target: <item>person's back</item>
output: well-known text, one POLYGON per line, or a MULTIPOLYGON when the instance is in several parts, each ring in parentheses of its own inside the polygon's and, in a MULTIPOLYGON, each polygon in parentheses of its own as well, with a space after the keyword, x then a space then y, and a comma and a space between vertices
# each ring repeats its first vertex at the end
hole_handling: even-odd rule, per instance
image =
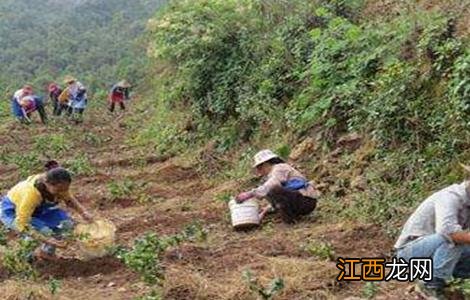
POLYGON ((446 235, 449 229, 445 228, 445 224, 439 223, 443 218, 448 217, 454 210, 458 223, 465 229, 470 228, 469 224, 470 210, 468 199, 466 195, 466 182, 459 184, 454 184, 436 192, 423 201, 409 218, 403 228, 402 233, 395 244, 395 248, 399 249, 412 240, 430 234, 438 233, 446 235))
POLYGON ((454 184, 436 192, 423 201, 408 219, 395 245, 397 257, 409 262, 413 259, 432 259, 432 280, 418 283, 418 290, 426 297, 438 297, 445 296, 445 288, 447 281, 453 277, 460 278, 470 278, 470 234, 467 230, 470 226, 470 199, 468 191, 470 187, 468 181, 459 184, 454 184))

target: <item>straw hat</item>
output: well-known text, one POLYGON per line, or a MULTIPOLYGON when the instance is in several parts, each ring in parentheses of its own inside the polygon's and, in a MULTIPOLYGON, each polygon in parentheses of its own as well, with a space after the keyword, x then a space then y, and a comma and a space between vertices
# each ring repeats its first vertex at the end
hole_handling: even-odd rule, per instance
POLYGON ((76 81, 76 78, 72 77, 74 76, 67 75, 64 79, 64 83, 68 84, 76 81))
POLYGON ((258 152, 254 157, 254 162, 253 167, 257 167, 262 164, 274 158, 278 158, 279 156, 270 150, 269 149, 265 149, 258 152))
POLYGON ((126 88, 130 88, 131 86, 131 85, 127 80, 123 80, 117 83, 117 87, 126 88))

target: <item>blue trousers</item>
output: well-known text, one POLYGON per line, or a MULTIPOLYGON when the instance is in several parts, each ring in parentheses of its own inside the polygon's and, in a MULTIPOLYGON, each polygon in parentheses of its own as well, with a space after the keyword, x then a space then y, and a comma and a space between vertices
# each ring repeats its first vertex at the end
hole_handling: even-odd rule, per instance
MULTIPOLYGON (((60 239, 64 231, 71 230, 74 224, 72 220, 66 212, 58 208, 54 204, 48 203, 44 203, 35 209, 30 222, 30 226, 45 236, 52 236, 60 239)), ((0 220, 6 228, 17 231, 15 222, 16 216, 16 205, 7 197, 2 197, 0 204, 0 220)), ((41 247, 46 252, 50 254, 55 254, 55 247, 44 243, 41 247)))
POLYGON ((443 236, 439 234, 434 234, 422 237, 410 242, 404 247, 398 250, 397 256, 409 261, 408 260, 414 257, 419 258, 432 258, 433 262, 433 278, 437 278, 445 280, 449 280, 453 277, 462 278, 470 278, 470 245, 461 245, 453 244, 443 236))

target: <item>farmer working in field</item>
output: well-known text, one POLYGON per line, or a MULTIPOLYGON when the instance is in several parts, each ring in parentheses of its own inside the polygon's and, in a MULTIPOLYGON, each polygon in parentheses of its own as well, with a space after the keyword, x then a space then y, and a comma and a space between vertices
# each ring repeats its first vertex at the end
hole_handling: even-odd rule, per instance
POLYGON ((63 92, 64 95, 59 95, 59 100, 63 100, 68 99, 68 103, 69 107, 68 114, 73 117, 78 114, 77 122, 81 122, 83 113, 86 107, 88 102, 87 95, 87 91, 83 84, 78 81, 72 76, 66 76, 64 81, 67 85, 67 88, 63 92))
POLYGON ((265 198, 271 203, 260 212, 260 219, 263 219, 268 212, 272 210, 278 210, 283 220, 288 223, 292 223, 298 219, 303 215, 308 215, 315 209, 317 200, 316 201, 317 194, 314 188, 300 172, 285 162, 270 150, 263 150, 256 154, 254 159, 255 161, 254 166, 258 175, 263 176, 267 176, 267 181, 259 187, 250 191, 239 194, 236 198, 236 202, 242 202, 252 198, 265 198))
POLYGON ((112 87, 109 93, 108 99, 109 103, 109 108, 110 112, 114 112, 115 107, 116 103, 120 105, 121 110, 125 110, 125 105, 124 101, 129 99, 129 90, 131 86, 126 80, 123 80, 116 84, 112 87))
POLYGON ((57 206, 63 204, 74 209, 87 221, 92 221, 92 217, 79 202, 71 194, 69 190, 72 179, 70 173, 66 170, 58 166, 57 162, 52 161, 45 165, 48 172, 38 175, 32 176, 14 186, 5 196, 1 198, 0 207, 0 220, 6 227, 31 236, 44 243, 34 253, 35 258, 42 259, 55 259, 55 247, 65 247, 65 243, 60 240, 63 233, 73 227, 73 221, 66 211, 57 206))
POLYGON ((62 93, 62 90, 57 83, 51 83, 48 88, 50 101, 53 103, 53 115, 58 116, 60 116, 63 110, 67 108, 67 105, 59 101, 59 97, 62 93))
MULTIPOLYGON (((420 204, 413 214, 408 219, 395 245, 397 256, 407 260, 414 258, 432 258, 433 264, 433 278, 431 282, 418 283, 418 287, 421 293, 444 300, 444 289, 446 282, 453 277, 470 278, 470 222, 470 181, 464 181, 463 183, 451 185, 433 194, 420 204)), ((470 167, 463 167, 470 173, 470 167)))
POLYGON ((12 113, 20 122, 25 123, 30 123, 31 119, 30 120, 31 115, 34 111, 38 111, 42 122, 45 124, 47 121, 47 116, 45 111, 43 102, 42 98, 33 94, 33 88, 29 85, 25 85, 23 88, 15 92, 12 101, 12 113))

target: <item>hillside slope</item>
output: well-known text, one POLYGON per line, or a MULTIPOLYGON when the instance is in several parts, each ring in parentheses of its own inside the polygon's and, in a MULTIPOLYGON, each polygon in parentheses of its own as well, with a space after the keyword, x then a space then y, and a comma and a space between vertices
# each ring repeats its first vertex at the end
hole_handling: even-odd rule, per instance
MULTIPOLYGON (((0 126, 0 193, 28 175, 41 171, 43 162, 51 158, 58 160, 75 173, 74 193, 97 214, 111 220, 118 226, 118 244, 129 248, 136 239, 151 231, 161 237, 191 230, 195 236, 165 250, 159 261, 166 277, 159 284, 146 284, 139 274, 113 256, 86 262, 75 259, 76 249, 68 249, 57 264, 35 264, 39 277, 26 287, 18 274, 8 274, 3 265, 0 270, 0 294, 31 293, 41 299, 170 299, 257 299, 261 295, 252 289, 243 275, 249 270, 264 288, 275 279, 283 279, 285 286, 274 299, 345 299, 352 297, 383 299, 414 299, 411 285, 404 283, 338 283, 335 257, 391 257, 393 244, 404 220, 418 203, 433 190, 462 179, 464 175, 457 164, 469 160, 468 110, 470 75, 467 7, 464 1, 436 1, 407 3, 400 1, 281 1, 175 0, 148 23, 150 39, 147 51, 153 61, 126 115, 105 114, 105 97, 97 96, 86 113, 83 125, 72 125, 62 118, 45 127, 40 125, 22 126, 13 122, 5 111, 0 126), (262 148, 272 148, 313 179, 322 196, 314 214, 295 225, 285 225, 274 215, 260 229, 249 232, 235 232, 231 229, 226 201, 233 195, 258 183, 251 173, 251 156, 262 148), (55 296, 49 292, 55 281, 60 283, 55 296)), ((145 260, 140 269, 152 264, 145 260)))
MULTIPOLYGON (((2 193, 27 174, 41 171, 41 162, 52 156, 76 172, 73 190, 79 198, 99 216, 109 218, 118 226, 118 244, 130 246, 135 238, 149 231, 164 235, 177 233, 196 221, 201 223, 207 232, 207 240, 187 242, 168 250, 163 259, 166 277, 162 289, 163 299, 257 299, 242 278, 243 271, 251 270, 263 285, 276 277, 283 278, 286 286, 277 299, 343 299, 349 295, 362 295, 361 284, 338 284, 334 281, 338 273, 334 263, 327 258, 314 256, 316 246, 325 244, 339 256, 387 256, 393 241, 386 238, 380 228, 371 224, 354 222, 331 222, 322 207, 315 215, 294 226, 285 225, 277 218, 271 219, 259 230, 246 233, 232 231, 223 197, 249 182, 245 180, 228 180, 221 183, 209 178, 196 162, 184 157, 159 157, 147 149, 131 146, 125 142, 141 124, 137 121, 144 115, 136 106, 124 117, 117 120, 110 116, 102 116, 102 108, 98 107, 89 112, 83 125, 71 127, 60 121, 48 127, 25 127, 12 123, 1 126, 2 160, 0 178, 2 193), (135 185, 131 190, 115 194, 112 187, 123 187, 129 181, 135 185)), ((28 289, 18 289, 19 282, 2 271, 0 291, 3 295, 31 292, 42 299, 54 299, 48 290, 51 278, 60 281, 56 299, 133 299, 149 292, 151 288, 144 284, 139 276, 113 257, 85 262, 74 259, 77 252, 73 249, 63 253, 61 261, 53 264, 40 263, 35 266, 39 273, 39 279, 30 284, 28 289)), ((394 290, 395 284, 382 284, 378 293, 387 299, 406 299, 401 291, 394 290)))

